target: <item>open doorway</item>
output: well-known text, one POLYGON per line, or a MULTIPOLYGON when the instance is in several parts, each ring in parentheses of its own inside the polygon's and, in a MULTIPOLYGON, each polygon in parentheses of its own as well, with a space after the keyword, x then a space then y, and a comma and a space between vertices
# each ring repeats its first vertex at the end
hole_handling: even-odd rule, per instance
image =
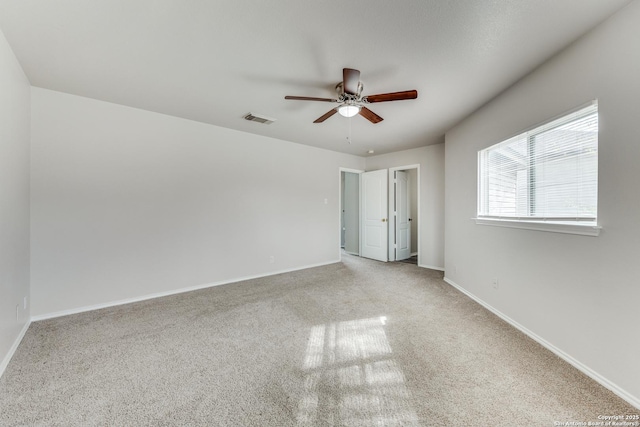
POLYGON ((360 255, 360 174, 363 171, 340 168, 340 250, 353 255, 360 255))
POLYGON ((419 199, 419 176, 420 172, 419 165, 409 165, 389 169, 389 261, 400 261, 418 264, 419 250, 419 210, 420 206, 419 199))
POLYGON ((344 252, 354 255, 385 261, 399 261, 419 264, 420 242, 419 238, 420 198, 420 165, 416 164, 363 173, 363 171, 340 168, 340 253, 344 252), (369 255, 363 251, 363 239, 367 240, 363 234, 363 226, 367 225, 363 217, 365 209, 370 203, 363 207, 363 197, 366 198, 363 181, 368 175, 385 172, 384 177, 380 184, 385 187, 384 195, 382 200, 376 199, 382 202, 382 207, 375 210, 374 215, 381 216, 373 218, 376 224, 385 226, 382 236, 386 236, 382 248, 384 257, 369 255))

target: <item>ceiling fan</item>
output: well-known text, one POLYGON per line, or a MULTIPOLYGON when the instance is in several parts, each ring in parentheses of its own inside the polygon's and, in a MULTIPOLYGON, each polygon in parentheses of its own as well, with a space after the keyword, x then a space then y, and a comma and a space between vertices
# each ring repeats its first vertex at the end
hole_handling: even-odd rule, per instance
POLYGON ((366 104, 391 101, 413 99, 417 99, 417 91, 413 90, 373 95, 366 96, 362 96, 363 85, 360 81, 360 71, 355 69, 343 68, 343 81, 336 84, 336 91, 339 95, 337 99, 295 96, 285 96, 285 99, 296 100, 317 101, 339 103, 340 105, 329 111, 314 121, 314 123, 322 123, 337 112, 345 117, 352 117, 359 114, 374 124, 381 122, 384 119, 366 107, 366 104))

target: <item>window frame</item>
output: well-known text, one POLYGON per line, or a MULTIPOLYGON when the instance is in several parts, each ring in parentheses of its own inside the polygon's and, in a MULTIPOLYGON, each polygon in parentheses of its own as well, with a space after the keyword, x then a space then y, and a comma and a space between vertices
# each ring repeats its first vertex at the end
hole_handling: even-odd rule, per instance
MULTIPOLYGON (((489 193, 487 180, 489 175, 483 170, 486 160, 483 156, 487 156, 491 148, 513 143, 519 138, 526 138, 527 154, 526 160, 530 163, 533 159, 530 152, 535 136, 589 116, 592 112, 582 112, 591 109, 595 109, 595 114, 599 115, 598 101, 594 100, 532 127, 500 142, 479 150, 477 157, 477 201, 475 222, 479 225, 486 225, 533 230, 593 236, 598 236, 602 227, 598 225, 597 204, 597 180, 596 184, 596 211, 594 217, 573 217, 511 216, 486 215, 482 213, 488 204, 489 193), (483 193, 483 185, 487 190, 483 193)), ((526 209, 528 213, 532 213, 531 196, 527 194, 526 209)), ((526 168, 527 182, 531 179, 531 174, 534 169, 531 165, 526 168)), ((526 188, 530 188, 529 183, 526 188)))

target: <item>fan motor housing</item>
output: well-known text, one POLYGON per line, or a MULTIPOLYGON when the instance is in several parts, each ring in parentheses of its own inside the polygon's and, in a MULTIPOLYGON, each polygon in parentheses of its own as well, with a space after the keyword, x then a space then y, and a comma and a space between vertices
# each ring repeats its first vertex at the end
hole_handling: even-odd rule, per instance
MULTIPOLYGON (((346 96, 349 95, 344 93, 344 82, 340 82, 336 85, 335 89, 339 96, 340 95, 344 95, 346 96)), ((354 97, 360 98, 361 95, 363 90, 363 86, 362 82, 358 82, 358 87, 357 94, 350 96, 356 96, 354 97)))

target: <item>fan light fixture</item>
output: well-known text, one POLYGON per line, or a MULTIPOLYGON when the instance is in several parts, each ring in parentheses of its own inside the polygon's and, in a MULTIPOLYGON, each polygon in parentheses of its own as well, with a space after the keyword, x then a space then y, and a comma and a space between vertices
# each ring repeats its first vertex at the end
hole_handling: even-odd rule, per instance
POLYGON ((343 79, 335 87, 337 98, 324 98, 301 96, 285 96, 285 99, 293 100, 314 101, 337 103, 337 107, 332 106, 331 109, 312 123, 322 123, 337 113, 344 117, 350 118, 358 114, 375 125, 384 119, 366 107, 372 103, 416 99, 418 95, 416 90, 362 96, 363 85, 360 81, 360 71, 355 69, 347 68, 343 68, 343 79))
POLYGON ((356 115, 360 112, 361 107, 360 106, 352 105, 342 105, 337 108, 339 109, 338 110, 339 114, 345 117, 352 117, 356 115))

